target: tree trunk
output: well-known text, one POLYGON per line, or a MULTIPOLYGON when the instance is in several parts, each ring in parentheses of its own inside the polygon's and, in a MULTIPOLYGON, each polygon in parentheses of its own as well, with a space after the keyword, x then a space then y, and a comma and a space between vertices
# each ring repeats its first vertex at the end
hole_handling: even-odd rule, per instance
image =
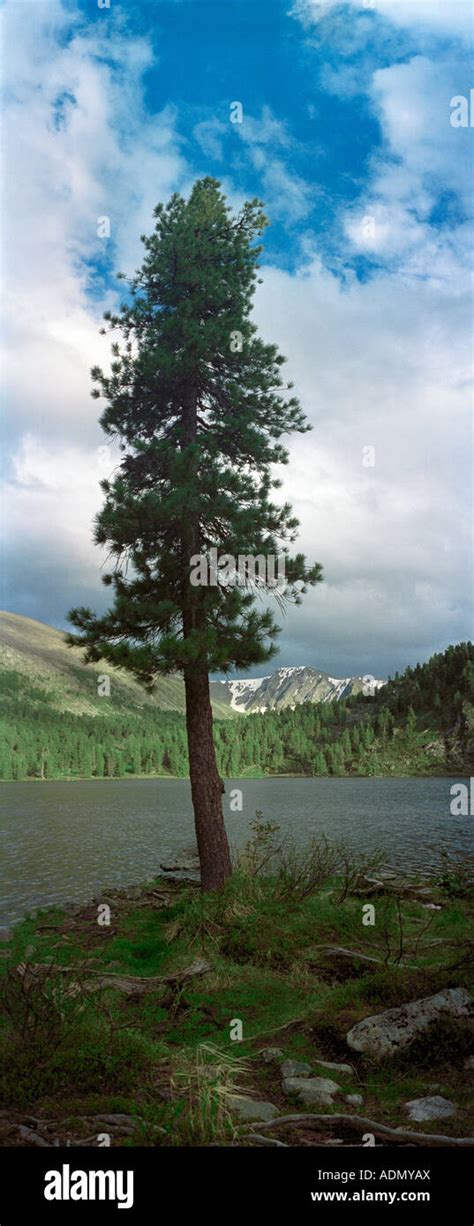
MULTIPOLYGON (((218 773, 212 731, 212 715, 207 664, 203 659, 200 665, 195 661, 184 668, 186 704, 186 718, 190 775, 196 834, 201 873, 201 891, 220 890, 232 873, 229 847, 224 822, 222 807, 223 783, 218 773)), ((201 552, 201 539, 199 513, 191 508, 182 526, 183 596, 183 635, 184 641, 204 628, 200 608, 202 592, 190 584, 189 567, 193 556, 201 552)), ((197 441, 197 394, 194 386, 189 386, 183 405, 183 448, 191 447, 197 441)), ((199 462, 196 454, 190 454, 188 468, 190 489, 199 489, 199 462)))
POLYGON ((197 843, 201 869, 201 891, 220 890, 231 875, 231 861, 222 808, 223 783, 218 773, 212 731, 212 715, 208 674, 185 670, 186 718, 191 786, 197 843))

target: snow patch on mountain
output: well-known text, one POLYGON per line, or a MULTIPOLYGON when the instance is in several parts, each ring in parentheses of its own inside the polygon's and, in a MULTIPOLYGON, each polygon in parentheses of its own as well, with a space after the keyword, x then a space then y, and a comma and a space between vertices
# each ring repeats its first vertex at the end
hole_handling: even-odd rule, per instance
MULTIPOLYGON (((272 674, 259 678, 227 680, 219 681, 219 701, 227 701, 232 710, 239 713, 262 712, 269 710, 278 710, 288 707, 292 709, 304 702, 329 702, 363 690, 363 679, 359 677, 334 678, 314 668, 303 666, 283 666, 272 674)), ((381 681, 375 681, 373 685, 377 688, 386 683, 381 681)), ((211 683, 211 688, 217 683, 211 683)))
POLYGON ((235 680, 227 683, 231 694, 231 708, 238 711, 246 710, 248 700, 261 686, 268 677, 262 678, 243 680, 235 680))

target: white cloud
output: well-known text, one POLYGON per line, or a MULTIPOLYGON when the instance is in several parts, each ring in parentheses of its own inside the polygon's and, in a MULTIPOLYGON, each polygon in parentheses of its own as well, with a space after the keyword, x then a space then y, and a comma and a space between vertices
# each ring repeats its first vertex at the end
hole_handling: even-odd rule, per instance
POLYGON ((472 35, 473 22, 471 0, 298 0, 294 10, 295 14, 308 21, 320 21, 333 10, 354 9, 363 14, 370 12, 381 15, 398 26, 419 31, 429 30, 446 36, 468 38, 472 35))
POLYGON ((34 435, 26 434, 23 438, 14 459, 11 477, 6 486, 6 499, 9 507, 7 527, 9 541, 26 539, 38 547, 42 541, 44 549, 54 525, 54 549, 63 554, 65 545, 70 552, 70 563, 72 567, 82 563, 98 566, 100 560, 91 540, 91 526, 98 502, 98 483, 104 474, 109 475, 117 458, 110 448, 98 449, 93 453, 76 445, 60 446, 51 443, 44 445, 34 435))
POLYGON ((469 608, 464 583, 470 567, 470 458, 468 452, 470 409, 465 382, 469 377, 467 340, 470 292, 421 280, 413 283, 408 296, 404 274, 381 272, 371 283, 354 282, 346 288, 317 262, 295 275, 268 268, 258 294, 257 319, 265 336, 277 342, 291 359, 288 369, 315 431, 292 444, 290 469, 284 470, 284 494, 291 498, 301 522, 300 544, 311 558, 325 563, 326 584, 306 597, 303 608, 287 615, 284 635, 294 640, 299 662, 319 643, 319 661, 335 667, 338 643, 353 663, 358 652, 373 654, 364 661, 368 671, 389 670, 469 633, 469 608), (363 447, 375 447, 375 467, 363 467, 363 447))
MULTIPOLYGON (((467 634, 464 589, 469 566, 466 495, 470 482, 466 393, 469 376, 467 340, 470 294, 463 258, 466 244, 465 223, 439 228, 429 221, 441 190, 464 193, 466 131, 449 125, 449 99, 461 90, 449 58, 435 66, 426 53, 375 72, 369 83, 371 102, 379 118, 384 142, 371 164, 368 186, 356 205, 339 209, 344 255, 371 251, 384 265, 371 281, 342 283, 315 256, 293 274, 266 266, 255 313, 263 334, 291 356, 291 373, 315 432, 293 441, 284 488, 301 519, 301 547, 325 566, 326 580, 285 623, 285 663, 319 663, 330 670, 387 672, 467 634), (375 446, 375 468, 363 468, 362 448, 375 446), (363 220, 370 215, 376 224, 372 235, 363 220)), ((57 0, 35 0, 24 23, 24 6, 10 0, 4 11, 8 21, 9 74, 5 123, 7 163, 4 240, 9 316, 3 333, 11 351, 6 376, 15 446, 6 494, 12 506, 6 532, 12 576, 17 558, 21 611, 55 621, 86 592, 86 601, 101 605, 100 554, 91 544, 91 522, 101 500, 98 481, 114 458, 98 451, 97 404, 90 399, 89 365, 106 361, 108 341, 97 336, 105 295, 88 296, 87 261, 97 256, 97 216, 110 215, 117 267, 134 268, 140 256, 139 233, 149 229, 153 204, 189 182, 170 109, 151 119, 144 107, 139 76, 152 60, 147 40, 124 38, 119 29, 102 45, 100 26, 91 31, 76 22, 73 39, 65 39, 71 23, 57 0)), ((252 158, 272 215, 300 220, 308 211, 310 187, 290 174, 282 155, 292 141, 285 126, 267 110, 242 124, 240 155, 252 158)), ((223 134, 219 126, 202 123, 197 134, 204 152, 213 157, 223 134)), ((230 179, 223 184, 234 206, 241 204, 240 188, 230 179)), ((318 236, 307 236, 305 250, 314 249, 318 236)))
MULTIPOLYGON (((286 125, 273 114, 270 107, 264 105, 259 118, 243 110, 242 121, 226 125, 218 116, 202 121, 194 127, 194 135, 205 155, 221 162, 225 157, 224 138, 230 129, 235 140, 240 140, 246 148, 246 156, 258 174, 261 186, 259 190, 265 199, 267 210, 275 220, 298 222, 308 215, 314 206, 316 190, 314 185, 306 182, 286 165, 281 155, 283 150, 290 151, 297 148, 297 141, 289 132, 286 125)), ((241 158, 241 147, 230 152, 231 167, 238 168, 241 158)))
POLYGON ((153 207, 182 181, 185 167, 180 155, 171 110, 150 117, 143 106, 141 76, 153 61, 148 42, 98 25, 90 33, 55 0, 37 0, 29 6, 27 22, 23 4, 9 0, 4 9, 5 67, 3 245, 7 314, 2 336, 6 351, 4 374, 11 418, 6 421, 6 430, 33 429, 66 436, 73 430, 77 438, 97 439, 96 408, 90 399, 89 366, 104 359, 108 347, 98 336, 100 318, 107 300, 99 285, 97 304, 88 296, 89 278, 86 261, 96 260, 108 240, 98 237, 98 217, 109 216, 116 265, 132 272, 140 259, 139 234, 149 228, 153 207))
POLYGON ((206 157, 210 157, 214 160, 221 161, 224 156, 224 150, 223 139, 227 132, 227 126, 220 120, 216 117, 202 121, 195 126, 194 131, 194 135, 206 157))
POLYGON ((472 185, 465 169, 470 152, 471 129, 452 128, 450 101, 459 86, 460 65, 451 59, 431 60, 424 56, 415 56, 408 62, 374 71, 370 87, 370 96, 381 126, 382 145, 370 162, 371 176, 363 197, 345 212, 344 224, 346 233, 354 247, 363 253, 376 255, 388 263, 402 264, 408 277, 425 277, 454 286, 456 281, 464 285, 466 252, 470 245, 466 227, 471 225, 472 185), (456 205, 454 220, 434 222, 438 205, 445 208, 447 197, 456 205))

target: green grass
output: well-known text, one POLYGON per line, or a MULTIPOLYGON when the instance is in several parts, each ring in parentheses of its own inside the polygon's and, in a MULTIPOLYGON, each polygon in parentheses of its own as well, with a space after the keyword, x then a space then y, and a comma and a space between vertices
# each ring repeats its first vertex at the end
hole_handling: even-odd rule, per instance
MULTIPOLYGON (((240 1138, 226 1105, 232 1086, 275 1103, 284 1113, 288 1108, 276 1067, 265 1064, 259 1052, 265 1046, 281 1046, 285 1057, 306 1059, 318 1074, 318 1058, 352 1063, 354 1072, 344 1089, 364 1095, 363 1113, 382 1122, 406 1123, 402 1103, 428 1092, 433 1081, 459 1104, 459 1114, 443 1122, 443 1131, 464 1135, 474 1130, 468 1114, 465 1060, 473 1041, 466 1027, 449 1023, 434 1028, 399 1060, 378 1065, 354 1054, 347 1046, 345 1034, 361 1018, 445 988, 470 985, 468 966, 461 956, 472 922, 474 904, 471 896, 453 899, 438 889, 439 911, 428 913, 417 902, 401 902, 404 956, 398 966, 393 957, 399 947, 399 917, 394 898, 376 899, 377 922, 373 928, 362 926, 362 898, 350 896, 340 903, 340 881, 328 880, 303 899, 277 899, 275 879, 259 879, 238 870, 221 895, 203 897, 190 885, 167 886, 171 905, 156 910, 146 892, 146 907, 111 893, 112 921, 110 928, 98 926, 93 906, 68 916, 56 908, 28 917, 17 927, 0 966, 7 1008, 0 1033, 3 1073, 0 1085, 4 1108, 43 1119, 73 1117, 80 1132, 82 1116, 119 1111, 134 1117, 136 1130, 124 1138, 125 1144, 227 1144, 240 1138), (72 981, 86 983, 97 970, 142 977, 162 976, 183 968, 199 957, 209 960, 210 972, 173 991, 164 985, 144 996, 126 996, 113 989, 67 994, 72 981), (34 986, 26 1006, 16 966, 23 961, 44 967, 41 990, 34 986), (323 951, 322 945, 346 946, 381 959, 380 965, 369 966, 360 959, 340 961, 323 951), (230 1039, 231 1021, 237 1018, 243 1023, 243 1042, 230 1039), (70 973, 48 971, 50 967, 68 967, 70 973)), ((296 1132, 290 1143, 300 1143, 296 1132)))

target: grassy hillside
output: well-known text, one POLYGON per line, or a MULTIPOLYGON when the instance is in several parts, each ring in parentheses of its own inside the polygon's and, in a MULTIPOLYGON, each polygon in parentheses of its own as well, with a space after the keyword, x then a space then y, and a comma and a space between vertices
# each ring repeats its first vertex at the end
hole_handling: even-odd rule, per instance
MULTIPOLYGON (((128 672, 114 668, 110 665, 84 664, 82 649, 67 647, 64 634, 56 629, 26 617, 0 611, 0 683, 3 689, 6 675, 18 674, 20 688, 28 695, 32 708, 47 695, 49 705, 59 711, 82 715, 109 717, 121 710, 140 711, 144 709, 185 712, 184 683, 179 677, 162 676, 153 696, 148 695, 128 672), (110 696, 99 695, 99 677, 106 673, 110 678, 110 696)), ((234 714, 225 702, 214 701, 213 706, 215 717, 228 718, 234 714)))

